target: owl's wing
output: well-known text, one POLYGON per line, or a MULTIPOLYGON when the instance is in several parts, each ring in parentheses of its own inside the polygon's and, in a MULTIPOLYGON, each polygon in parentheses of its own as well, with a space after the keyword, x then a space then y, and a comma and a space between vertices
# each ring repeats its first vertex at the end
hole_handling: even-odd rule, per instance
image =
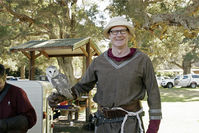
POLYGON ((71 97, 72 97, 72 95, 71 86, 68 79, 65 75, 60 73, 60 74, 55 77, 51 79, 51 81, 53 85, 56 89, 58 92, 59 93, 62 95, 63 95, 68 98, 71 97))

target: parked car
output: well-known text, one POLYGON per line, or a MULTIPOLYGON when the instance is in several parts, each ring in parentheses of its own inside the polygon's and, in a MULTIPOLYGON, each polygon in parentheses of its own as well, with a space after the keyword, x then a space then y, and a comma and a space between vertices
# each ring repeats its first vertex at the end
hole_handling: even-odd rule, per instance
POLYGON ((175 84, 174 83, 174 79, 176 78, 172 78, 166 77, 166 79, 165 77, 163 81, 162 79, 161 85, 162 87, 167 88, 173 88, 175 84))
POLYGON ((13 80, 11 81, 16 80, 17 80, 17 78, 13 76, 8 76, 7 75, 6 80, 13 80))
POLYGON ((187 87, 196 88, 198 85, 199 87, 199 75, 197 74, 189 74, 185 75, 177 76, 179 77, 174 80, 176 81, 174 81, 176 85, 183 87, 187 87))
POLYGON ((28 81, 30 79, 23 79, 20 77, 8 76, 6 78, 7 81, 26 81, 24 80, 28 81))
POLYGON ((160 76, 156 76, 157 83, 160 88, 161 84, 161 83, 164 79, 164 77, 160 76))

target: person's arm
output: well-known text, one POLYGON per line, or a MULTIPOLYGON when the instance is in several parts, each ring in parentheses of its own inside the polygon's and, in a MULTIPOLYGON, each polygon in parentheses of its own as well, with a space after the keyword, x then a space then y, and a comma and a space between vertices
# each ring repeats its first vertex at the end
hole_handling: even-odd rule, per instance
POLYGON ((148 94, 147 100, 149 108, 149 119, 150 119, 148 128, 147 133, 157 133, 159 129, 160 122, 162 118, 161 105, 160 93, 159 90, 155 76, 155 75, 152 63, 149 58, 147 58, 145 63, 146 63, 144 67, 144 79, 143 79, 147 92, 147 96, 148 94))
POLYGON ((96 61, 95 58, 89 66, 86 72, 80 81, 73 86, 72 89, 73 95, 77 98, 81 96, 83 94, 87 93, 92 89, 93 89, 97 81, 97 78, 95 70, 95 65, 96 61))

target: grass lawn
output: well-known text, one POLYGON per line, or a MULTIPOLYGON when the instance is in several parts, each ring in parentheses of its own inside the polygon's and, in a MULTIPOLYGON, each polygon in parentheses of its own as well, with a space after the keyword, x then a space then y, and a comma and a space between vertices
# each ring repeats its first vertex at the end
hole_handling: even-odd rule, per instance
POLYGON ((161 98, 162 102, 186 102, 195 101, 199 101, 199 88, 173 88, 167 89, 169 88, 160 88, 160 90, 161 98))

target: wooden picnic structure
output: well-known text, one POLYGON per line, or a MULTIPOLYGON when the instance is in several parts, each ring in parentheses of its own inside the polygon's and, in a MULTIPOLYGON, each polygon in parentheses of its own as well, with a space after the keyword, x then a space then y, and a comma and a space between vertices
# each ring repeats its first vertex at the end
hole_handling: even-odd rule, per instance
MULTIPOLYGON (((10 48, 10 51, 13 52, 22 52, 29 60, 29 78, 30 80, 34 80, 35 78, 35 61, 38 57, 43 55, 44 56, 47 58, 56 57, 66 57, 81 56, 85 56, 86 58, 86 68, 88 67, 91 62, 92 58, 93 55, 97 56, 101 54, 101 52, 97 45, 94 43, 90 37, 86 37, 88 38, 72 38, 60 39, 40 40, 35 40, 29 41, 23 44, 10 48)), ((88 120, 88 116, 90 113, 90 96, 88 96, 86 103, 86 120, 88 120)))

